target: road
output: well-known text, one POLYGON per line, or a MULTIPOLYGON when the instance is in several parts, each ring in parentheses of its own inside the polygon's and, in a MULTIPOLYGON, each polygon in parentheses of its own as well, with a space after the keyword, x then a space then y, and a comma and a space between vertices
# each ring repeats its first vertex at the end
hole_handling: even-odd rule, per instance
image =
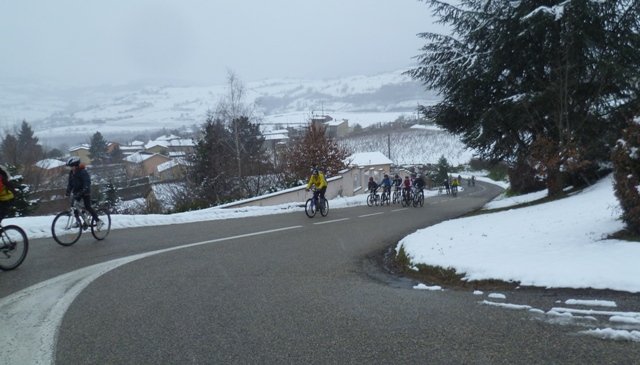
MULTIPOLYGON (((328 217, 307 218, 303 212, 199 223, 115 230, 104 242, 96 242, 87 234, 73 247, 60 247, 51 240, 34 240, 26 262, 15 272, 0 272, 0 323, 9 323, 17 333, 9 344, 19 343, 19 351, 0 350, 0 364, 3 358, 19 363, 93 364, 328 363, 475 363, 479 364, 584 363, 629 363, 640 359, 640 346, 632 342, 613 342, 577 335, 589 320, 553 321, 536 312, 482 304, 486 298, 465 290, 424 291, 412 289, 416 282, 388 274, 379 264, 379 256, 403 237, 417 229, 454 217, 479 207, 500 192, 495 186, 480 183, 454 198, 446 196, 429 198, 423 208, 379 207, 359 207, 331 210, 328 217)), ((545 311, 568 298, 593 298, 593 292, 532 289, 506 292, 511 303, 526 304, 545 311)), ((598 299, 611 298, 623 306, 637 308, 638 296, 598 292, 598 299)), ((10 332, 0 327, 0 334, 10 332)))

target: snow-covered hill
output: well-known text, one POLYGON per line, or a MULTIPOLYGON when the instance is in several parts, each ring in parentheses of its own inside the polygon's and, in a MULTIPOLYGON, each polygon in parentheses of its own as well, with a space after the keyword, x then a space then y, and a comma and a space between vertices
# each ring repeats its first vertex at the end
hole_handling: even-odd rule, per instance
MULTIPOLYGON (((24 120, 30 123, 41 141, 52 146, 62 143, 86 142, 95 131, 99 131, 108 138, 122 138, 124 134, 132 136, 137 133, 147 133, 151 130, 188 128, 202 123, 208 110, 214 109, 217 103, 226 92, 226 85, 200 86, 152 86, 128 85, 85 88, 62 88, 54 86, 0 80, 0 127, 7 130, 24 120)), ((254 102, 264 125, 283 123, 301 124, 306 122, 312 113, 328 114, 337 119, 348 119, 351 125, 357 123, 365 127, 372 123, 394 121, 398 116, 413 114, 418 103, 431 103, 436 99, 434 95, 426 92, 420 84, 403 75, 402 70, 373 76, 356 76, 332 80, 296 80, 292 79, 268 80, 245 83, 248 104, 254 102)))

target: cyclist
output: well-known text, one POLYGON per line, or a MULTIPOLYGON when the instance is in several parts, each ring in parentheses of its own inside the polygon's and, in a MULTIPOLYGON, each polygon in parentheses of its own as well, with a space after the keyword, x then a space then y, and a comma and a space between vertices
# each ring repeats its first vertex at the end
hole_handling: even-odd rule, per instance
POLYGON ((325 194, 328 184, 323 174, 318 170, 320 169, 313 167, 312 174, 308 182, 306 187, 306 191, 310 190, 311 186, 315 186, 317 188, 314 192, 313 198, 315 203, 317 204, 319 195, 322 199, 326 199, 325 194))
POLYGON ((425 182, 421 175, 417 175, 414 179, 413 184, 417 191, 421 191, 424 189, 425 183, 425 182))
POLYGON ((408 196, 410 196, 411 185, 411 181, 409 178, 409 176, 405 176, 403 183, 403 198, 407 199, 405 198, 408 196))
MULTIPOLYGON (((69 173, 68 183, 66 191, 66 195, 68 196, 72 194, 74 200, 79 201, 83 199, 85 210, 91 214, 96 223, 98 229, 102 228, 103 222, 98 217, 91 205, 90 189, 91 185, 91 180, 89 175, 85 168, 85 165, 80 163, 80 158, 75 156, 69 158, 66 165, 72 168, 69 173)), ((80 219, 77 215, 76 218, 80 219)))
POLYGON ((425 182, 421 175, 413 174, 412 178, 413 176, 412 186, 414 190, 414 194, 423 194, 423 190, 425 186, 425 182))
POLYGON ((385 193, 389 194, 386 196, 390 196, 392 183, 391 180, 387 174, 384 174, 383 179, 380 183, 379 185, 383 187, 383 194, 385 193))
POLYGON ((454 196, 458 192, 459 182, 457 178, 453 178, 452 180, 451 187, 452 193, 454 196))
POLYGON ((397 174, 395 174, 393 181, 393 186, 394 186, 396 190, 399 190, 401 188, 402 184, 402 178, 397 174))
POLYGON ((13 200, 16 192, 10 181, 11 176, 8 170, 4 165, 0 165, 0 221, 6 217, 10 212, 11 207, 13 204, 13 200))
POLYGON ((375 182, 373 177, 369 177, 368 184, 368 191, 371 193, 375 193, 377 190, 379 186, 376 182, 375 182))

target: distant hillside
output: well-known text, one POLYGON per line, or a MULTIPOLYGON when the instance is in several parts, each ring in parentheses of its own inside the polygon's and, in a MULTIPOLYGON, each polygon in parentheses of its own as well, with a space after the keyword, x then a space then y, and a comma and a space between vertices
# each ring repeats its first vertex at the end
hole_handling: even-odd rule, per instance
MULTIPOLYGON (((226 91, 226 85, 202 86, 151 86, 129 85, 66 89, 48 85, 0 80, 0 127, 9 130, 23 120, 27 120, 43 143, 53 146, 63 143, 86 142, 95 131, 99 131, 108 138, 116 139, 161 129, 182 129, 200 125, 205 119, 207 111, 213 109, 226 91)), ((356 76, 333 80, 267 80, 245 83, 248 103, 254 102, 263 125, 306 123, 312 113, 329 114, 336 119, 348 119, 351 126, 356 123, 365 126, 372 123, 393 121, 401 115, 415 113, 416 105, 434 102, 437 98, 423 90, 421 85, 397 71, 373 76, 356 76)))

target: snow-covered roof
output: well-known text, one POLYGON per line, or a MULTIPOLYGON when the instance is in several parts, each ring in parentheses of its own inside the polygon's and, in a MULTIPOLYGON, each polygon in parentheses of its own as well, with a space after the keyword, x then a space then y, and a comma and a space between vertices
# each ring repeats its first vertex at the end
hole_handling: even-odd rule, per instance
POLYGON ((52 169, 66 165, 66 163, 56 159, 44 159, 35 163, 36 166, 42 169, 52 169))
POLYGON ((286 134, 266 134, 268 135, 264 135, 264 139, 267 140, 282 140, 289 139, 288 135, 286 134))
POLYGON ((162 163, 157 166, 157 171, 160 172, 170 169, 176 166, 182 165, 183 166, 187 166, 188 164, 184 159, 176 158, 178 159, 173 159, 169 161, 162 163))
POLYGON ((71 152, 83 149, 87 150, 91 147, 90 146, 89 144, 82 144, 80 145, 74 146, 70 148, 69 147, 69 152, 71 152))
POLYGON ((120 150, 124 152, 125 151, 140 151, 143 147, 143 145, 136 145, 138 146, 130 145, 123 145, 119 147, 120 150))
POLYGON ((148 149, 158 146, 166 148, 168 147, 168 142, 163 140, 155 140, 148 142, 145 146, 145 148, 148 149))
POLYGON ((380 152, 363 152, 361 153, 356 153, 346 158, 348 163, 349 161, 351 166, 366 166, 375 165, 392 164, 392 161, 380 152))
POLYGON ((150 158, 157 154, 153 154, 136 152, 124 158, 125 161, 135 163, 140 163, 150 158))
POLYGON ((154 141, 169 141, 179 139, 181 139, 181 137, 174 135, 164 135, 159 137, 154 141))
POLYGON ((334 120, 326 122, 325 125, 330 126, 338 126, 344 124, 342 123, 347 123, 347 120, 343 119, 341 120, 334 120))

